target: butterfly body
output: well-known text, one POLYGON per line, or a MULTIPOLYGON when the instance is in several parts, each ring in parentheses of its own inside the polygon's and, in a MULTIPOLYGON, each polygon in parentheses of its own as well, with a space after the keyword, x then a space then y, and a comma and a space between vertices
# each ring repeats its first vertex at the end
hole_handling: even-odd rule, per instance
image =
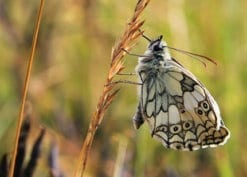
POLYGON ((133 119, 134 125, 137 129, 146 121, 147 121, 151 130, 152 137, 159 140, 165 147, 174 149, 189 150, 196 150, 201 148, 212 147, 224 144, 230 135, 228 129, 224 126, 217 103, 202 83, 190 72, 175 60, 170 55, 165 42, 161 40, 162 36, 156 40, 150 42, 147 50, 143 56, 139 57, 139 61, 136 69, 139 79, 142 84, 138 87, 139 99, 139 103, 137 111, 133 119))

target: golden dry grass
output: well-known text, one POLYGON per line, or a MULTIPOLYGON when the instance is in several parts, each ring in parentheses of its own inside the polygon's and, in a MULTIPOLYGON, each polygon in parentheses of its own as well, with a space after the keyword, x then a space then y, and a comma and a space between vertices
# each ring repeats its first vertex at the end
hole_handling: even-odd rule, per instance
POLYGON ((149 0, 139 0, 136 5, 133 16, 132 17, 125 30, 123 35, 116 44, 113 48, 111 58, 111 62, 109 71, 102 94, 98 102, 96 110, 91 119, 90 123, 80 154, 77 164, 77 167, 75 171, 75 177, 83 176, 89 156, 90 149, 95 135, 96 131, 101 123, 105 113, 113 100, 115 96, 118 92, 118 90, 115 90, 115 84, 113 82, 114 77, 121 72, 124 68, 123 62, 123 58, 125 53, 123 49, 129 50, 136 41, 141 34, 140 29, 144 22, 144 21, 140 20, 140 16, 142 12, 145 8, 149 2, 149 0))

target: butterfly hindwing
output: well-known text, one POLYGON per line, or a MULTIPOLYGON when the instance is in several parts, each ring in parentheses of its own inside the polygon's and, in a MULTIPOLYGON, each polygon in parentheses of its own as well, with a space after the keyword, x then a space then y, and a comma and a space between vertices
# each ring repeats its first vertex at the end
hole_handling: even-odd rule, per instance
POLYGON ((223 144, 229 135, 228 131, 224 125, 220 115, 218 105, 207 90, 189 71, 184 69, 182 66, 171 60, 167 64, 169 67, 164 66, 157 71, 150 71, 144 74, 140 74, 143 85, 141 85, 139 111, 148 123, 152 132, 152 136, 162 142, 162 144, 166 147, 174 149, 191 150, 195 150, 200 148, 211 147, 223 144))

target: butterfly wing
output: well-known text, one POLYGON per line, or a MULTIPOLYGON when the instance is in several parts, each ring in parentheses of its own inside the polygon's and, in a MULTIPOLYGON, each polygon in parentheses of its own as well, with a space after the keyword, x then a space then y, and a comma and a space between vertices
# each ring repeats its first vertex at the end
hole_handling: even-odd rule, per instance
POLYGON ((151 71, 139 72, 143 84, 140 88, 140 103, 138 109, 136 118, 139 122, 138 127, 142 124, 141 120, 146 119, 152 132, 152 136, 162 142, 165 147, 174 149, 191 150, 196 150, 202 148, 209 147, 207 146, 213 147, 224 144, 228 138, 230 134, 227 128, 225 127, 220 115, 219 107, 209 92, 195 77, 195 76, 176 62, 170 59, 166 65, 155 72, 151 71))

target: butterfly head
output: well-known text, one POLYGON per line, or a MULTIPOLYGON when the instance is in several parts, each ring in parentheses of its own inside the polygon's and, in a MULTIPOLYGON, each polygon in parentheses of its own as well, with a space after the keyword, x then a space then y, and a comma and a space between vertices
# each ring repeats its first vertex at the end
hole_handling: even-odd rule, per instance
POLYGON ((155 40, 151 40, 148 46, 148 48, 146 52, 146 54, 147 54, 151 55, 150 54, 155 56, 155 58, 160 59, 162 57, 163 61, 164 60, 172 58, 171 57, 167 47, 166 48, 167 44, 163 39, 162 41, 163 37, 162 35, 160 36, 156 39, 155 40), (161 56, 161 57, 157 57, 157 56, 161 56))
POLYGON ((148 49, 152 51, 153 52, 163 52, 165 47, 165 45, 163 41, 162 40, 163 36, 162 35, 160 36, 156 39, 151 41, 149 45, 148 44, 148 49))

